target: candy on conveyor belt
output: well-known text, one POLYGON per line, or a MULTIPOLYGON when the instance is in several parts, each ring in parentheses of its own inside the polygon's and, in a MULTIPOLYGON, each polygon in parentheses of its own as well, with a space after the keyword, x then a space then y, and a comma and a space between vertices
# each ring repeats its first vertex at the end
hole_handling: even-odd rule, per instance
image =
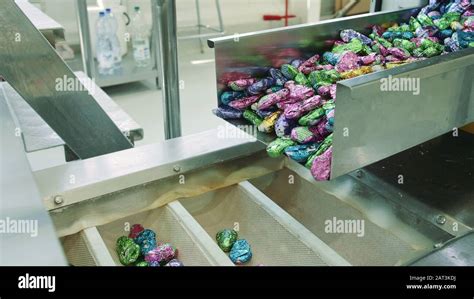
POLYGON ((242 239, 238 239, 233 245, 230 251, 229 256, 232 262, 238 265, 247 263, 252 257, 252 252, 251 248, 249 244, 246 240, 242 239))
POLYGON ((133 265, 139 267, 146 267, 173 266, 171 267, 183 266, 183 263, 177 259, 178 254, 178 250, 169 243, 157 243, 156 238, 156 233, 150 229, 145 229, 141 224, 133 224, 129 233, 129 237, 123 236, 119 237, 116 242, 116 251, 121 264, 127 266, 133 265))
POLYGON ((238 237, 238 233, 235 230, 231 229, 223 229, 216 234, 216 240, 219 247, 225 252, 229 252, 236 241, 238 237))
POLYGON ((373 24, 368 34, 348 28, 340 31, 340 40, 330 40, 325 43, 333 47, 323 52, 303 57, 293 57, 293 60, 279 60, 277 65, 266 67, 267 73, 260 78, 243 77, 239 78, 234 76, 232 80, 226 80, 232 76, 226 75, 219 79, 228 87, 220 96, 220 106, 213 112, 218 116, 225 119, 242 118, 257 126, 259 131, 276 135, 276 139, 267 146, 267 154, 272 157, 278 157, 284 154, 311 169, 311 173, 316 180, 325 180, 330 178, 332 150, 332 135, 335 119, 336 85, 338 81, 352 78, 457 51, 474 46, 474 8, 468 0, 454 0, 448 1, 430 0, 429 4, 421 9, 418 14, 412 16, 403 23, 373 24))

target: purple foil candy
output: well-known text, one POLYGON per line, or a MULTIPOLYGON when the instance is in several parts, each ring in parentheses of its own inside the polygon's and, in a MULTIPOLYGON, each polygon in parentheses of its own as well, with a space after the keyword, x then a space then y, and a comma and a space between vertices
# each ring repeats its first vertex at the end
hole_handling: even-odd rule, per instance
POLYGON ((337 64, 336 65, 335 69, 339 72, 341 73, 347 71, 359 68, 359 56, 353 52, 351 51, 347 51, 342 53, 337 64))
POLYGON ((300 117, 304 114, 316 108, 322 104, 322 98, 318 95, 310 97, 302 102, 292 103, 294 104, 288 104, 285 108, 284 112, 284 116, 288 119, 296 119, 300 117))
POLYGON ((233 108, 240 110, 244 110, 248 107, 252 105, 254 103, 258 101, 259 97, 258 95, 254 96, 251 96, 240 99, 235 100, 229 103, 228 105, 233 108))
POLYGON ((297 120, 294 120, 288 119, 282 114, 277 120, 275 124, 275 132, 278 137, 288 137, 291 133, 292 129, 298 125, 298 124, 297 120))
POLYGON ((241 79, 233 81, 231 81, 228 83, 228 87, 235 91, 242 91, 244 90, 251 85, 256 82, 256 79, 252 78, 247 78, 249 79, 241 79))
POLYGON ((259 110, 263 110, 268 108, 274 105, 279 102, 284 101, 288 96, 290 92, 289 89, 285 88, 281 90, 274 93, 268 94, 262 97, 259 101, 257 107, 259 110))
POLYGON ((266 90, 274 85, 275 85, 276 80, 274 78, 268 77, 267 78, 261 79, 262 80, 256 82, 247 88, 247 90, 250 94, 255 95, 261 94, 262 93, 266 91, 266 90))
POLYGON ((315 67, 315 71, 324 70, 330 70, 334 69, 334 66, 330 64, 326 64, 324 65, 318 65, 315 67))
POLYGON ((347 30, 343 30, 340 32, 340 36, 343 41, 347 43, 351 41, 354 38, 356 38, 362 41, 362 43, 367 44, 365 45, 370 45, 372 44, 372 40, 368 37, 352 29, 345 29, 347 30))
POLYGON ((212 111, 216 116, 221 118, 224 119, 238 119, 242 118, 242 111, 226 106, 221 106, 216 109, 212 110, 212 111))
POLYGON ((332 146, 331 146, 322 154, 314 159, 311 169, 311 173, 316 180, 320 181, 329 180, 330 176, 331 165, 332 155, 332 146))

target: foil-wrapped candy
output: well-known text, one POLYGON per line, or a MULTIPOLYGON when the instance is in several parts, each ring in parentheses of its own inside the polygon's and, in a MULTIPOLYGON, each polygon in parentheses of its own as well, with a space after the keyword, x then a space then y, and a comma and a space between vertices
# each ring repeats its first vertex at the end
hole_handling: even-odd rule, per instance
POLYGON ((243 112, 239 110, 232 108, 228 106, 220 106, 217 108, 212 110, 213 113, 217 116, 223 119, 237 119, 242 118, 243 112))
POLYGON ((240 110, 244 110, 249 107, 253 104, 259 100, 260 96, 256 95, 255 96, 251 96, 231 101, 228 105, 233 108, 236 109, 240 110))
POLYGON ((373 72, 372 67, 373 66, 361 66, 360 68, 348 71, 341 73, 341 78, 344 79, 348 79, 356 77, 373 72))
POLYGON ((372 40, 368 37, 352 29, 345 29, 347 30, 343 30, 340 32, 340 36, 343 41, 347 43, 353 40, 353 39, 357 39, 361 41, 363 43, 367 45, 370 45, 372 42, 372 40))
POLYGON ((312 176, 318 181, 329 180, 330 176, 331 167, 332 153, 332 146, 331 145, 325 152, 318 156, 316 156, 312 164, 311 171, 312 176))
POLYGON ((274 79, 275 79, 275 84, 278 86, 283 86, 288 80, 282 73, 280 70, 273 68, 272 67, 269 71, 270 76, 274 79))
POLYGON ((320 108, 315 109, 302 117, 298 120, 298 123, 302 126, 312 126, 318 123, 321 119, 321 117, 325 115, 325 111, 324 108, 320 107, 320 108))
POLYGON ((297 68, 292 65, 289 64, 285 64, 281 66, 280 70, 283 75, 288 79, 291 80, 293 80, 298 73, 299 72, 297 68))
POLYGON ((264 120, 260 117, 253 111, 249 109, 248 109, 243 112, 243 118, 247 120, 254 125, 259 126, 263 121, 264 120))
POLYGON ((317 139, 311 131, 305 126, 301 126, 303 127, 295 127, 291 132, 290 136, 292 140, 300 144, 311 143, 313 143, 317 141, 317 139))
POLYGON ((352 39, 349 43, 345 43, 341 44, 335 46, 332 50, 333 53, 340 54, 344 52, 350 51, 355 53, 359 53, 363 51, 364 49, 362 41, 361 41, 358 39, 352 39))
POLYGON ((313 164, 314 159, 318 156, 325 152, 328 148, 332 146, 333 134, 329 134, 319 146, 316 152, 308 158, 308 160, 305 165, 306 168, 311 168, 313 164))
POLYGON ((327 85, 319 87, 318 90, 318 94, 324 97, 334 99, 336 98, 336 94, 337 86, 336 84, 330 84, 332 85, 327 85))
POLYGON ((161 244, 160 244, 156 247, 148 252, 145 256, 145 261, 149 263, 149 264, 156 263, 161 264, 159 265, 164 265, 176 257, 177 257, 178 253, 177 249, 172 246, 171 244, 167 243, 163 243, 161 244))
POLYGON ((260 80, 254 83, 247 88, 247 92, 252 95, 258 95, 263 93, 269 88, 275 85, 276 81, 275 79, 271 77, 267 77, 260 80))
POLYGON ((132 239, 125 236, 124 236, 117 238, 116 245, 116 251, 118 255, 120 263, 123 265, 130 265, 137 261, 137 260, 140 255, 140 246, 135 243, 132 239))
POLYGON ((229 252, 231 249, 233 245, 237 240, 238 238, 238 234, 235 230, 231 229, 223 229, 216 234, 216 240, 219 247, 225 252, 229 252))
POLYGON ((300 72, 300 73, 297 74, 294 79, 295 83, 301 85, 309 85, 309 81, 306 76, 306 75, 300 72))
POLYGON ((319 145, 314 143, 310 144, 305 144, 290 146, 285 149, 285 154, 290 158, 300 163, 305 163, 309 157, 310 156, 314 153, 315 153, 319 145))
POLYGON ((317 87, 316 90, 320 86, 330 85, 334 83, 339 80, 340 80, 340 75, 338 71, 334 69, 330 70, 324 70, 316 71, 311 73, 308 78, 313 87, 317 87))
POLYGON ((296 119, 288 119, 282 114, 277 120, 275 124, 275 134, 279 137, 289 137, 291 133, 291 130, 298 125, 298 123, 296 119))
POLYGON ((330 52, 327 52, 323 53, 323 60, 331 65, 335 66, 337 64, 339 57, 339 55, 335 53, 330 52))
POLYGON ((253 84, 257 81, 255 78, 246 78, 242 79, 239 79, 234 81, 230 81, 228 84, 228 87, 232 89, 234 91, 243 91, 253 84))
MULTIPOLYGON (((284 88, 274 93, 268 94, 262 97, 258 102, 258 109, 266 109, 274 105, 279 102, 283 101, 290 95, 290 91, 288 88, 284 88)), ((290 82, 289 80, 287 83, 290 82)))
POLYGON ((316 66, 317 63, 320 57, 318 54, 316 54, 305 61, 298 67, 298 71, 306 75, 310 73, 315 70, 316 66))
POLYGON ((394 47, 405 49, 407 51, 411 53, 416 47, 416 45, 415 43, 408 40, 400 39, 394 39, 393 43, 394 47))
POLYGON ((243 92, 237 91, 226 91, 221 94, 220 99, 221 103, 225 105, 228 105, 231 101, 245 97, 247 95, 243 92))
POLYGON ((231 250, 229 254, 229 257, 233 263, 238 265, 243 264, 244 264, 250 261, 252 257, 252 251, 250 246, 248 242, 244 239, 238 239, 233 245, 231 250))
POLYGON ((321 96, 317 95, 307 99, 302 102, 298 102, 296 103, 290 104, 285 108, 284 112, 284 116, 288 119, 296 119, 300 117, 304 114, 320 106, 322 101, 321 96))
POLYGON ((258 129, 260 132, 269 133, 273 132, 274 130, 275 124, 277 120, 282 113, 282 111, 276 111, 264 119, 260 125, 258 125, 258 129))
POLYGON ((276 138, 275 140, 268 144, 266 151, 270 157, 275 158, 279 157, 283 154, 285 149, 290 146, 295 145, 295 142, 291 139, 283 137, 281 138, 276 138))
POLYGON ((156 245, 156 236, 155 232, 150 229, 146 229, 137 235, 137 236, 134 240, 136 244, 140 245, 140 250, 143 255, 144 255, 149 251, 153 249, 156 245))
POLYGON ((128 237, 132 239, 135 239, 140 233, 144 231, 144 227, 142 225, 138 224, 133 224, 130 229, 130 231, 128 237))
POLYGON ((289 90, 288 99, 292 99, 298 101, 302 101, 314 95, 314 90, 311 88, 304 85, 297 84, 296 85, 294 81, 290 81, 286 82, 285 87, 289 90))
POLYGON ((401 60, 405 60, 409 58, 411 55, 408 51, 402 48, 398 48, 394 47, 388 49, 389 53, 395 57, 396 57, 401 60))
POLYGON ((359 68, 360 67, 359 62, 359 58, 357 54, 353 52, 349 51, 342 53, 340 57, 338 62, 335 67, 336 71, 341 72, 339 73, 359 68))

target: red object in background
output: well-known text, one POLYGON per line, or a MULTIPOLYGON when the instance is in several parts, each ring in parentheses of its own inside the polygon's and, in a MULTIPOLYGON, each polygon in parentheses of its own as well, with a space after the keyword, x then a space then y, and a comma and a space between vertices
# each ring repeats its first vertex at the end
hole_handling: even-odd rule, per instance
POLYGON ((284 19, 285 21, 285 26, 288 26, 288 19, 290 18, 294 18, 297 16, 295 15, 290 15, 288 14, 289 6, 289 0, 285 0, 285 15, 264 15, 263 18, 264 21, 278 21, 284 19))

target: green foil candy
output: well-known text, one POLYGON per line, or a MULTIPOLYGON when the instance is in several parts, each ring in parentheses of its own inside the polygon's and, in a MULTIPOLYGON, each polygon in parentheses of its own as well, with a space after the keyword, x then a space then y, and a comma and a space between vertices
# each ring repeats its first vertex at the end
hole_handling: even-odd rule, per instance
POLYGON ((308 78, 313 88, 317 89, 317 87, 323 86, 330 85, 341 79, 340 74, 339 72, 338 72, 334 69, 330 70, 325 70, 315 71, 311 72, 308 78))
POLYGON ((263 119, 258 116, 255 112, 249 109, 248 109, 243 112, 243 117, 254 125, 259 126, 263 121, 263 119))
POLYGON ((130 265, 137 261, 138 258, 140 254, 140 246, 136 244, 133 240, 133 239, 123 236, 117 239, 116 246, 117 246, 116 250, 120 260, 121 264, 126 265, 130 265))
POLYGON ((223 229, 216 234, 216 240, 219 247, 225 252, 229 252, 236 241, 238 237, 238 233, 235 230, 231 229, 223 229))
POLYGON ((310 86, 310 82, 305 75, 301 72, 300 72, 295 76, 294 81, 298 84, 303 85, 310 86))
POLYGON ((299 119, 298 123, 303 126, 310 126, 316 124, 319 119, 326 114, 324 108, 320 107, 320 108, 315 109, 309 113, 305 115, 299 119))
POLYGON ((285 64, 281 66, 280 70, 284 76, 288 79, 293 80, 299 72, 297 68, 289 64, 285 64))
POLYGON ((149 266, 147 262, 145 261, 140 261, 136 263, 135 262, 135 266, 140 267, 147 267, 149 266))
POLYGON ((411 53, 416 49, 416 45, 415 43, 408 40, 402 39, 394 39, 393 44, 396 47, 401 48, 411 53))
POLYGON ((331 110, 335 108, 335 104, 333 100, 328 100, 322 107, 323 109, 327 111, 331 110))
POLYGON ((353 38, 349 43, 337 45, 332 50, 333 53, 341 53, 347 51, 351 51, 355 53, 359 53, 364 49, 363 44, 361 40, 357 38, 353 38))
POLYGON ((268 145, 266 150, 267 150, 268 155, 273 158, 276 158, 282 155, 287 147, 292 146, 296 144, 295 142, 288 138, 277 138, 268 145))

